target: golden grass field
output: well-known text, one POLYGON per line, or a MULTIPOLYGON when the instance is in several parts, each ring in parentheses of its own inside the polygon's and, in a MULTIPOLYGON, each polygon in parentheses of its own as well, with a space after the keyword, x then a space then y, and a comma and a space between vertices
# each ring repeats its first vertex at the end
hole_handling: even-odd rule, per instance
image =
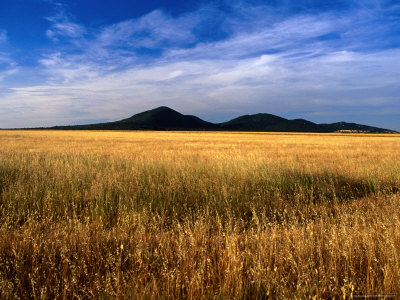
POLYGON ((400 295, 400 135, 239 133, 221 132, 117 132, 61 131, 4 131, 0 132, 0 298, 23 299, 119 298, 128 299, 214 298, 221 299, 310 298, 349 298, 361 295, 400 295))

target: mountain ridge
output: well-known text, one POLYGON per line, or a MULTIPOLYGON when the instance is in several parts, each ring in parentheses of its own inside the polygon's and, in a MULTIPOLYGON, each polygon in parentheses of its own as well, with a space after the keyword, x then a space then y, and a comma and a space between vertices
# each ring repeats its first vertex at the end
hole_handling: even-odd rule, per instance
POLYGON ((295 119, 291 120, 271 114, 265 113, 261 113, 249 115, 243 115, 226 122, 218 123, 207 122, 196 116, 192 115, 184 115, 166 106, 161 106, 156 108, 139 113, 127 118, 112 122, 81 125, 58 126, 48 127, 46 129, 92 130, 181 130, 185 131, 200 130, 231 131, 291 132, 314 132, 318 133, 331 132, 355 132, 378 133, 394 133, 395 131, 387 129, 354 123, 340 122, 325 124, 319 124, 303 119, 295 119))

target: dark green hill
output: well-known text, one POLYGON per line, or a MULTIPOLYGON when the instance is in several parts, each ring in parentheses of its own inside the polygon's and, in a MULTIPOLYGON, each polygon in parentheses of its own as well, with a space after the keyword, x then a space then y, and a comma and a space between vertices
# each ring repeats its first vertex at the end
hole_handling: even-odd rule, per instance
POLYGON ((288 120, 271 114, 263 113, 259 113, 252 115, 244 115, 237 118, 231 120, 227 122, 221 123, 219 125, 220 128, 226 130, 237 130, 260 131, 265 131, 268 127, 288 121, 288 120))
POLYGON ((51 129, 90 130, 207 130, 240 131, 302 132, 367 132, 376 133, 395 132, 390 130, 364 125, 353 123, 340 122, 329 124, 318 124, 302 119, 289 120, 275 115, 265 113, 261 113, 250 115, 244 115, 223 123, 216 124, 205 121, 195 116, 189 115, 184 115, 168 107, 163 106, 137 114, 119 121, 95 124, 51 127, 51 129))
POLYGON ((150 110, 136 114, 126 119, 114 122, 102 123, 85 125, 65 126, 57 126, 52 129, 76 129, 99 130, 193 130, 216 129, 218 126, 212 123, 202 120, 196 116, 188 115, 184 115, 168 107, 163 106, 150 110))
POLYGON ((211 128, 216 126, 211 123, 205 121, 195 116, 189 115, 184 115, 170 108, 163 106, 157 108, 137 114, 129 118, 121 120, 118 123, 130 124, 144 128, 158 128, 167 129, 174 128, 178 129, 182 128, 189 129, 196 129, 211 128))

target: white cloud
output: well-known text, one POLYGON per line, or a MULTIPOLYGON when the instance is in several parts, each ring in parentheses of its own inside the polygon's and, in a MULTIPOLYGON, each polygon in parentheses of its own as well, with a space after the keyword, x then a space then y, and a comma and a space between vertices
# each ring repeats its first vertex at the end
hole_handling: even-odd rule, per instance
MULTIPOLYGON (((67 84, 56 84, 14 89, 14 93, 1 101, 3 106, 5 102, 10 106, 17 101, 25 107, 30 107, 33 115, 37 112, 40 116, 40 123, 30 123, 25 126, 52 125, 74 123, 92 118, 110 120, 126 117, 133 113, 160 105, 169 105, 186 113, 197 113, 203 116, 210 114, 210 108, 221 113, 234 110, 239 112, 250 107, 253 112, 260 111, 275 113, 286 113, 301 110, 310 112, 336 106, 380 109, 381 105, 389 105, 398 100, 398 84, 396 80, 400 74, 400 50, 379 52, 372 55, 352 53, 350 57, 342 60, 343 53, 331 53, 327 55, 309 59, 300 64, 295 60, 288 60, 281 55, 265 55, 255 58, 222 61, 216 60, 201 60, 190 62, 168 62, 148 67, 130 68, 122 72, 107 74, 99 73, 80 81, 76 80, 67 84), (364 71, 371 67, 378 71, 373 78, 364 71), (380 65, 380 71, 375 66, 380 65), (78 110, 80 115, 76 116, 78 110)), ((10 120, 16 116, 1 116, 10 120)), ((79 70, 84 67, 76 65, 79 70)))
POLYGON ((51 24, 50 28, 46 30, 46 36, 55 42, 59 41, 59 39, 64 37, 71 38, 78 38, 83 37, 87 30, 81 25, 77 23, 71 21, 70 17, 66 11, 66 9, 62 3, 50 1, 44 0, 50 3, 54 6, 57 11, 56 15, 49 17, 44 18, 49 21, 51 24))
POLYGON ((6 30, 0 30, 0 44, 3 43, 7 42, 7 34, 6 30))
POLYGON ((2 87, 2 81, 7 77, 16 73, 19 69, 17 64, 11 57, 9 51, 4 51, 8 48, 8 44, 7 31, 5 30, 0 30, 0 90, 2 87))
POLYGON ((161 42, 166 41, 170 43, 177 43, 193 41, 194 37, 191 31, 194 25, 200 21, 199 16, 189 15, 185 15, 175 19, 170 17, 161 11, 156 10, 140 18, 121 22, 111 26, 109 26, 102 31, 97 38, 98 43, 102 46, 114 46, 122 44, 131 46, 132 47, 155 47, 161 42))
POLYGON ((83 36, 85 32, 85 29, 81 26, 77 24, 69 22, 66 22, 62 23, 57 23, 53 24, 51 28, 46 31, 46 35, 51 39, 56 41, 60 36, 64 36, 72 38, 77 38, 83 36))

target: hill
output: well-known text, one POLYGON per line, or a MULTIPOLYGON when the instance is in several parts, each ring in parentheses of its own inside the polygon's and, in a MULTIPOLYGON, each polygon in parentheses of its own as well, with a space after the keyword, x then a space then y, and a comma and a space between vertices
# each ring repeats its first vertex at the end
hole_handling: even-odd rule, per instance
POLYGON ((328 124, 318 124, 302 119, 289 120, 275 115, 265 113, 261 113, 250 115, 244 115, 222 123, 213 123, 205 121, 193 115, 184 115, 166 106, 162 106, 157 108, 136 114, 128 118, 113 122, 83 125, 61 126, 50 127, 53 129, 88 130, 210 130, 233 131, 255 131, 278 132, 353 132, 380 133, 389 133, 394 131, 386 129, 353 123, 340 122, 328 124))
POLYGON ((189 115, 184 115, 170 108, 163 106, 157 108, 136 114, 128 118, 113 122, 83 125, 65 126, 57 126, 52 129, 75 129, 98 130, 194 130, 217 129, 218 126, 212 123, 203 120, 195 116, 189 115))

